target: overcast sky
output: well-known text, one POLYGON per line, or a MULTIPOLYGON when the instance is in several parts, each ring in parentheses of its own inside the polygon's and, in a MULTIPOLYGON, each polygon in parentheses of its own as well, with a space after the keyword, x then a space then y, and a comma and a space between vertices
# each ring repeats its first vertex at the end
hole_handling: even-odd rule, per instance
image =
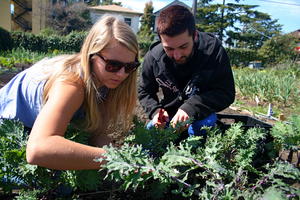
MULTIPOLYGON (((283 25, 283 32, 288 33, 300 29, 300 0, 283 0, 285 1, 279 0, 240 0, 240 4, 258 5, 257 10, 262 12, 267 13, 274 19, 278 19, 278 23, 283 25)), ((121 2, 124 7, 130 8, 137 11, 142 12, 145 6, 145 3, 150 0, 115 0, 115 2, 121 2)), ((152 0, 154 9, 154 12, 162 8, 172 2, 174 0, 152 0)), ((180 0, 190 6, 192 6, 193 0, 180 0)), ((224 0, 214 0, 213 3, 222 3, 224 0)), ((226 0, 226 3, 233 3, 235 0, 226 0)))

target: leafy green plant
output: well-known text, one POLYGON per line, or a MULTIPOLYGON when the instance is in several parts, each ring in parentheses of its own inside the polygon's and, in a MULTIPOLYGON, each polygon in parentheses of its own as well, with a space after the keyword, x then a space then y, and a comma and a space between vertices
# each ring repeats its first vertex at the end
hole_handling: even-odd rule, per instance
MULTIPOLYGON (((201 142, 201 138, 197 137, 190 137, 182 141, 176 145, 174 139, 171 135, 168 141, 171 141, 161 156, 156 157, 152 155, 146 147, 147 143, 142 142, 138 145, 132 142, 135 136, 130 136, 129 143, 125 143, 121 148, 117 149, 111 146, 104 147, 107 151, 106 155, 108 163, 102 169, 107 171, 107 178, 123 183, 122 186, 123 190, 142 188, 155 183, 161 185, 160 190, 160 196, 168 195, 170 191, 185 197, 207 199, 255 199, 269 196, 271 191, 275 193, 275 196, 292 197, 299 197, 299 190, 289 184, 294 183, 299 183, 299 169, 288 163, 284 163, 278 160, 276 151, 271 144, 266 144, 266 138, 268 134, 263 130, 255 128, 246 131, 241 128, 241 124, 235 124, 223 134, 217 129, 207 129, 208 133, 205 144, 201 142), (269 150, 276 152, 265 154, 264 152, 269 145, 269 150)), ((152 134, 152 130, 143 130, 145 135, 152 134)), ((163 134, 161 129, 154 134, 163 134)))
MULTIPOLYGON (((287 199, 299 199, 300 191, 297 187, 300 179, 300 171, 295 165, 280 159, 279 154, 280 149, 299 149, 299 127, 300 117, 296 116, 287 123, 277 123, 270 133, 263 129, 256 128, 244 129, 240 123, 234 124, 228 130, 222 131, 217 127, 213 128, 206 128, 207 137, 189 137, 185 139, 180 138, 175 129, 145 129, 142 122, 137 121, 135 127, 126 139, 123 145, 117 148, 111 145, 105 146, 106 152, 106 164, 101 166, 100 175, 104 172, 105 176, 100 176, 98 171, 56 171, 26 164, 24 157, 27 134, 20 123, 9 120, 2 121, 0 128, 0 166, 1 186, 8 194, 14 188, 18 187, 21 191, 17 199, 55 198, 61 195, 58 191, 70 188, 74 191, 66 195, 76 197, 76 191, 97 191, 102 182, 108 181, 116 186, 121 186, 115 192, 127 192, 134 190, 133 194, 140 192, 150 194, 151 198, 165 199, 173 197, 179 199, 185 198, 198 199, 268 199, 272 198, 287 199), (18 181, 13 180, 17 176, 18 181)), ((88 136, 70 125, 66 138, 87 144, 88 136)), ((96 162, 104 159, 95 159, 96 162)))
POLYGON ((263 70, 259 71, 250 69, 244 69, 240 70, 236 68, 234 71, 235 83, 239 92, 244 96, 249 97, 254 100, 256 96, 262 101, 270 103, 281 103, 286 106, 293 103, 297 103, 299 100, 299 86, 297 81, 298 79, 295 72, 291 71, 287 71, 281 70, 282 73, 278 73, 278 70, 263 70))
POLYGON ((19 32, 11 32, 11 35, 13 44, 13 48, 17 49, 19 48, 23 48, 32 52, 38 52, 47 53, 51 52, 56 49, 63 52, 79 52, 82 44, 87 34, 87 32, 79 32, 73 31, 69 34, 65 36, 53 35, 48 36, 42 35, 36 35, 31 33, 19 32))
MULTIPOLYGON (((16 48, 18 49, 13 49, 10 51, 8 51, 0 52, 0 66, 4 67, 5 68, 11 69, 15 68, 19 65, 23 66, 27 66, 27 67, 42 59, 46 57, 52 57, 62 53, 57 50, 53 50, 52 52, 46 53, 39 52, 35 52, 22 48, 16 48)), ((18 69, 19 71, 22 69, 18 69)))
POLYGON ((297 52, 295 50, 296 45, 299 41, 299 39, 292 35, 288 34, 285 34, 287 35, 284 35, 273 37, 265 42, 264 42, 263 46, 259 49, 258 54, 262 57, 264 62, 270 64, 278 64, 278 63, 290 60, 294 60, 297 56, 297 52))
POLYGON ((287 123, 285 122, 280 122, 276 123, 276 124, 272 130, 272 135, 274 138, 274 142, 276 145, 277 149, 292 150, 296 151, 300 149, 300 117, 298 116, 291 116, 289 121, 291 122, 287 123))
POLYGON ((248 66, 249 62, 256 60, 260 60, 260 58, 257 52, 257 51, 251 49, 245 48, 226 48, 226 51, 228 54, 230 61, 231 65, 237 67, 243 67, 248 66))
MULTIPOLYGON (((21 191, 19 199, 42 198, 53 198, 66 195, 71 195, 75 190, 84 191, 96 190, 99 186, 101 179, 99 173, 95 170, 73 171, 60 171, 47 169, 45 168, 27 164, 25 156, 26 144, 29 133, 24 128, 20 122, 12 120, 2 120, 0 123, 0 187, 5 194, 11 194, 14 189, 21 191), (86 181, 87 177, 89 181, 86 181)), ((89 135, 79 130, 70 125, 68 128, 66 137, 77 142, 88 144, 88 136, 89 135)))

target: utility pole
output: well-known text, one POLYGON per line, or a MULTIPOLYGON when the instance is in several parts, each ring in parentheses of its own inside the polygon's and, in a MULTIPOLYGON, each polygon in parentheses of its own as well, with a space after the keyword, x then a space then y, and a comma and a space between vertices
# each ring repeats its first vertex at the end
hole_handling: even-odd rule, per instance
POLYGON ((223 43, 223 38, 224 24, 224 12, 225 0, 223 0, 222 8, 221 13, 221 22, 220 33, 219 37, 221 38, 219 38, 223 43))
POLYGON ((196 18, 197 4, 197 0, 193 0, 192 10, 193 12, 194 17, 196 18))

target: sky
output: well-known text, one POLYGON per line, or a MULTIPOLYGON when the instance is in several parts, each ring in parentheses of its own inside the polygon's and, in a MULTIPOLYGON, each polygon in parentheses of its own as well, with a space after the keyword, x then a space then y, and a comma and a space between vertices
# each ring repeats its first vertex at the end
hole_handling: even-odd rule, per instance
MULTIPOLYGON (((289 33, 294 31, 300 29, 300 0, 240 0, 240 4, 256 5, 260 6, 255 9, 257 10, 266 13, 270 15, 272 19, 278 19, 279 24, 283 25, 282 30, 285 33, 289 33)), ((121 2, 124 7, 130 8, 136 11, 143 12, 144 6, 145 8, 145 3, 150 0, 115 0, 115 2, 121 2)), ((172 2, 174 0, 152 0, 154 9, 154 12, 162 8, 172 2)), ((192 7, 193 0, 179 0, 192 7)), ((222 3, 224 0, 214 0, 213 3, 222 3)), ((235 0, 226 0, 225 3, 235 3, 235 0)))

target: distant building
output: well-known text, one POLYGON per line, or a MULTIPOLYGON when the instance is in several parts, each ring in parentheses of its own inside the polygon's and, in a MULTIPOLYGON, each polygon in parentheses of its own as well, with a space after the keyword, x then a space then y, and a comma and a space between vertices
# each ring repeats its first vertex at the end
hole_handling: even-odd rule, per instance
POLYGON ((290 34, 294 36, 300 40, 300 29, 297 30, 290 33, 290 34))
MULTIPOLYGON (((67 4, 68 0, 0 0, 0 27, 1 27, 9 31, 16 31, 14 30, 26 31, 34 33, 39 33, 43 29, 47 28, 46 20, 48 14, 51 10, 52 5, 59 2, 67 4), (11 9, 13 6, 13 12, 11 9)), ((135 33, 137 33, 139 25, 139 17, 144 14, 130 9, 115 5, 108 5, 106 6, 100 6, 90 7, 92 21, 94 22, 100 17, 105 14, 117 15, 122 17, 126 23, 130 25, 135 33)), ((82 0, 77 0, 77 2, 85 2, 82 0)))
POLYGON ((29 31, 35 33, 39 33, 42 28, 43 30, 46 26, 46 11, 49 11, 49 6, 51 6, 52 2, 51 0, 0 0, 0 26, 5 29, 9 31, 17 30, 24 31, 29 31))
POLYGON ((139 18, 144 14, 133 10, 116 5, 103 5, 105 6, 100 6, 88 7, 90 8, 91 18, 93 23, 94 23, 102 16, 106 14, 109 14, 114 16, 118 16, 124 19, 125 22, 132 28, 135 33, 137 33, 139 28, 139 18))
POLYGON ((298 37, 299 42, 295 48, 295 49, 299 54, 300 52, 300 29, 297 30, 290 33, 290 34, 296 37, 297 39, 298 37))
POLYGON ((248 67, 254 69, 263 69, 262 62, 260 61, 251 61, 250 63, 249 61, 248 67))

